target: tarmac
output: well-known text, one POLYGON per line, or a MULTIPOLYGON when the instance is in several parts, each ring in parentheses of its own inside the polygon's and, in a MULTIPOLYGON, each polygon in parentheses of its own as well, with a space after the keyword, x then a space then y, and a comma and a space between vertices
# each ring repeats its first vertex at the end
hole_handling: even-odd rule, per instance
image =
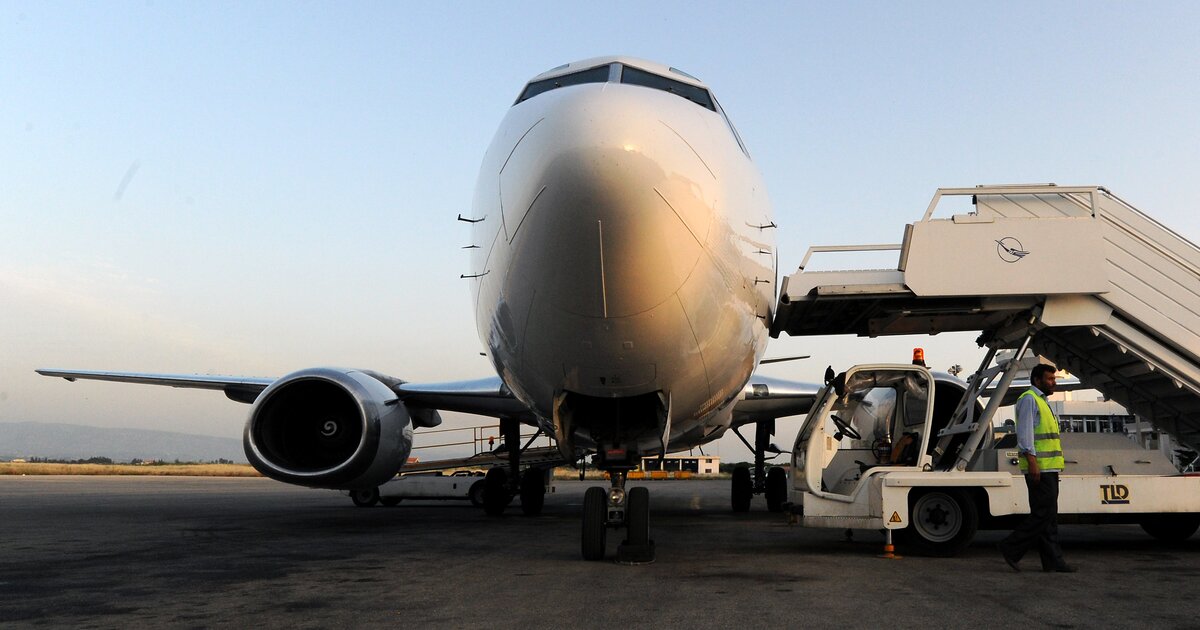
MULTIPOLYGON (((222 627, 297 628, 408 626, 435 628, 814 627, 914 628, 1113 627, 1196 628, 1200 623, 1194 594, 1200 572, 1200 535, 1174 547, 1157 543, 1134 525, 1062 526, 1061 533, 1067 560, 1081 568, 1077 574, 1041 574, 1036 558, 1026 558, 1024 572, 1012 572, 994 549, 1004 532, 981 532, 962 557, 881 559, 882 535, 858 530, 850 542, 841 531, 803 528, 767 511, 760 496, 749 513, 730 512, 728 481, 650 481, 652 536, 657 544, 657 561, 642 567, 580 560, 580 512, 586 482, 558 481, 540 517, 524 517, 515 503, 504 517, 489 517, 466 502, 405 501, 395 507, 358 508, 337 492, 292 487, 262 479, 151 477, 29 477, 0 477, 0 627, 222 627)), ((623 534, 609 534, 610 557, 623 534)))

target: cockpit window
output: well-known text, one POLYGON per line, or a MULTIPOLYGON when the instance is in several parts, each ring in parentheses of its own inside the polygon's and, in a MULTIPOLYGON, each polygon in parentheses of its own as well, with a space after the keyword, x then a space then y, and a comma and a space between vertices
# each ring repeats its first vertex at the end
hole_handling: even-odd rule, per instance
MULTIPOLYGON (((665 91, 686 99, 715 112, 721 113, 707 89, 623 64, 616 67, 620 68, 620 82, 665 91)), ((557 88, 588 83, 604 83, 610 79, 610 63, 577 72, 532 82, 528 84, 514 104, 518 104, 541 94, 557 88)), ((683 72, 673 68, 671 70, 683 76, 690 76, 683 72)))
POLYGON ((726 113, 720 105, 716 103, 717 112, 722 116, 738 145, 747 158, 751 158, 752 159, 739 134, 726 113))
POLYGON ((710 93, 704 88, 671 79, 629 66, 624 66, 622 70, 621 83, 643 86, 670 92, 700 105, 712 111, 717 111, 710 93))
POLYGON ((518 104, 540 94, 557 88, 588 83, 606 83, 610 74, 609 65, 603 65, 578 72, 550 78, 529 83, 514 104, 518 104))

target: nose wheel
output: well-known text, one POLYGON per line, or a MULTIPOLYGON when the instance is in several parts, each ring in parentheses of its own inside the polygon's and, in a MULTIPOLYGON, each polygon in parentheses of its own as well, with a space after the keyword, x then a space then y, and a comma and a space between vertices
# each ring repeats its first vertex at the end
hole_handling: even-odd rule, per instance
POLYGON ((649 536, 649 490, 644 487, 634 487, 628 493, 628 504, 626 514, 627 539, 618 547, 618 561, 633 564, 654 562, 654 545, 649 536))
POLYGON ((591 487, 586 490, 584 498, 582 529, 582 553, 583 559, 590 561, 602 560, 606 554, 607 506, 607 495, 602 487, 591 487))
POLYGON ((585 491, 582 518, 581 552, 584 560, 597 561, 605 558, 607 550, 606 542, 608 529, 626 528, 626 537, 617 548, 616 561, 625 564, 646 564, 655 561, 655 546, 649 535, 649 490, 639 486, 626 491, 625 484, 628 470, 614 471, 610 472, 611 486, 607 493, 603 487, 590 487, 585 491))

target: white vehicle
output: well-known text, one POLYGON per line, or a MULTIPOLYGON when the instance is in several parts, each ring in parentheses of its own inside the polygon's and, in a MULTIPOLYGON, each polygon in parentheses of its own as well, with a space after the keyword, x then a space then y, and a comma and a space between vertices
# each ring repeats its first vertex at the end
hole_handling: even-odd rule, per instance
MULTIPOLYGON (((900 244, 811 246, 797 272, 784 278, 772 334, 885 336, 977 330, 988 353, 964 390, 913 366, 859 366, 839 378, 827 375, 828 387, 808 417, 794 447, 793 490, 803 502, 803 523, 820 527, 864 527, 898 531, 927 551, 951 555, 968 542, 978 526, 1003 526, 1029 510, 1023 481, 1017 474, 1015 445, 993 443, 992 420, 999 405, 1011 403, 1022 389, 1011 385, 1028 358, 990 367, 1000 351, 1012 349, 1019 358, 1031 349, 1190 448, 1200 447, 1200 248, 1102 187, 1024 184, 938 189, 921 219, 906 226, 900 244), (806 270, 814 253, 896 250, 894 269, 806 270), (970 202, 968 213, 952 202, 951 217, 935 216, 946 199, 970 202), (909 452, 897 446, 906 432, 914 445, 909 452), (982 394, 990 399, 983 410, 975 403, 982 394)), ((1059 506, 1063 522, 1136 522, 1158 537, 1185 538, 1200 526, 1200 478, 1179 475, 1163 458, 1116 437, 1062 434, 1068 464, 1061 478, 1059 506)))
MULTIPOLYGON (((899 533, 901 545, 932 555, 953 555, 965 548, 979 528, 1008 528, 1029 511, 1026 488, 1018 466, 1014 433, 997 442, 973 395, 963 405, 967 384, 916 365, 858 365, 829 381, 798 433, 793 452, 793 498, 805 526, 845 529, 873 529, 899 533), (973 433, 984 437, 972 455, 961 450, 973 433), (953 416, 980 417, 980 424, 955 425, 953 416), (954 465, 963 456, 968 462, 962 469, 954 465), (973 430, 954 432, 953 426, 967 426, 973 430)), ((1137 523, 1158 539, 1183 540, 1200 528, 1200 475, 1180 475, 1162 454, 1146 450, 1119 434, 1063 434, 1062 441, 1068 464, 1060 477, 1059 515, 1061 523, 1137 523)))
POLYGON ((398 476, 374 488, 351 490, 349 495, 356 506, 363 507, 371 507, 377 504, 390 507, 397 505, 404 499, 439 500, 468 500, 474 505, 483 506, 484 471, 457 471, 449 475, 439 472, 413 473, 398 476))

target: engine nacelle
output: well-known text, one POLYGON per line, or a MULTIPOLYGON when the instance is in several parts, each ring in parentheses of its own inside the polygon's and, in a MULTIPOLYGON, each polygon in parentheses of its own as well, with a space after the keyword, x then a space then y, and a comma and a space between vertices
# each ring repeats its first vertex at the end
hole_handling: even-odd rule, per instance
POLYGON ((309 487, 351 489, 374 487, 392 478, 408 458, 412 445, 412 424, 407 410, 392 390, 375 378, 361 371, 324 368, 314 368, 294 372, 273 383, 257 397, 244 431, 244 449, 250 463, 265 476, 281 481, 309 487))

